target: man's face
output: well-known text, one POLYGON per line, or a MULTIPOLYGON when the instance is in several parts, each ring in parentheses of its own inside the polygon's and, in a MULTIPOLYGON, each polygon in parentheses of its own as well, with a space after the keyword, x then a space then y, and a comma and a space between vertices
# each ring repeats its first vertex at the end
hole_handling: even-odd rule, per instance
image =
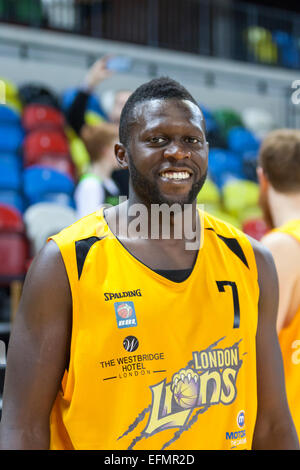
POLYGON ((197 106, 188 100, 167 99, 169 100, 151 100, 136 105, 135 112, 135 123, 131 128, 130 140, 127 149, 131 186, 136 195, 145 203, 161 204, 166 203, 170 205, 174 203, 188 204, 193 202, 205 181, 208 161, 208 146, 204 132, 204 120, 201 112, 197 106))

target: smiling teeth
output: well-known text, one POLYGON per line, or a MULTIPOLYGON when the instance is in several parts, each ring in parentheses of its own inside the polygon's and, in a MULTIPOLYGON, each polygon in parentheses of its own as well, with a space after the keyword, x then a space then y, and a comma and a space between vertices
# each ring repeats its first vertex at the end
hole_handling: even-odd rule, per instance
POLYGON ((176 180, 183 179, 188 179, 190 175, 189 174, 188 172, 164 172, 166 173, 162 173, 162 177, 163 176, 169 179, 178 179, 176 180))

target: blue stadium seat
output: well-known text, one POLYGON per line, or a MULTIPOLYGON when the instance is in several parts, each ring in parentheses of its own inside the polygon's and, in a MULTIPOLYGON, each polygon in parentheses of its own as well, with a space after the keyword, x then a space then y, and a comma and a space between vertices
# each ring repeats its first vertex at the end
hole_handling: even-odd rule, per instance
POLYGON ((9 190, 0 190, 0 202, 1 204, 5 204, 12 207, 16 209, 21 213, 23 213, 25 208, 25 205, 24 200, 20 192, 9 190))
POLYGON ((5 124, 15 124, 20 125, 21 123, 20 114, 16 110, 9 106, 5 105, 1 105, 0 108, 0 125, 5 124))
POLYGON ((250 131, 242 127, 234 127, 229 131, 227 139, 228 148, 233 152, 236 152, 242 154, 248 151, 258 151, 260 143, 254 134, 250 131))
POLYGON ((21 169, 19 161, 13 158, 5 157, 4 158, 0 157, 0 190, 13 190, 17 191, 21 190, 22 184, 22 178, 21 169))
POLYGON ((20 125, 14 124, 4 124, 0 123, 0 153, 8 152, 13 153, 18 152, 22 144, 24 137, 24 131, 20 125))
MULTIPOLYGON (((105 119, 107 119, 106 113, 104 111, 100 103, 100 101, 97 95, 93 94, 91 94, 88 99, 87 105, 87 109, 88 111, 92 111, 98 114, 105 119)), ((71 88, 64 91, 61 98, 61 105, 64 112, 68 111, 67 110, 71 105, 75 97, 78 92, 78 88, 71 88)))
POLYGON ((221 189, 226 182, 233 177, 242 179, 244 178, 242 157, 238 154, 224 149, 212 148, 209 153, 209 172, 210 176, 217 186, 221 189))
POLYGON ((243 162, 243 169, 245 176, 246 179, 251 181, 258 182, 256 168, 257 170, 258 158, 258 152, 256 151, 248 151, 243 154, 242 158, 243 162))
POLYGON ((277 45, 279 49, 280 56, 280 60, 283 66, 294 68, 298 68, 300 64, 300 51, 295 38, 286 32, 278 30, 272 33, 273 40, 277 45))
POLYGON ((202 112, 205 120, 206 128, 207 132, 217 131, 219 128, 219 126, 216 120, 211 112, 206 107, 201 104, 199 105, 202 112))
POLYGON ((24 178, 24 193, 30 204, 33 204, 41 201, 44 196, 49 193, 64 193, 70 196, 73 194, 75 184, 73 180, 68 176, 53 169, 42 167, 37 165, 25 169, 23 174, 24 178))

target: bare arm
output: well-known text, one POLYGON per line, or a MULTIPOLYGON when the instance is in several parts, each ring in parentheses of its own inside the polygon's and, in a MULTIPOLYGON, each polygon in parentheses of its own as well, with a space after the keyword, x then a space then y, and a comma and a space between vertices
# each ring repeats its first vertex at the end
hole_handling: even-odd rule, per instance
POLYGON ((273 257, 278 276, 279 284, 279 305, 277 319, 277 332, 279 333, 282 328, 291 321, 294 315, 297 311, 300 303, 299 286, 300 247, 299 242, 287 234, 277 232, 268 234, 262 239, 262 243, 269 249, 273 257))
POLYGON ((65 268, 58 248, 54 241, 50 241, 33 262, 27 275, 19 308, 14 322, 9 344, 4 390, 2 419, 0 429, 0 449, 49 449, 49 418, 52 406, 56 397, 68 359, 71 327, 71 294, 65 268))
POLYGON ((260 244, 253 242, 258 270, 258 277, 260 289, 258 325, 256 342, 257 352, 257 382, 258 404, 257 418, 253 441, 253 450, 291 450, 300 449, 296 432, 287 403, 282 359, 276 329, 276 323, 278 304, 278 283, 276 269, 270 252, 260 244))

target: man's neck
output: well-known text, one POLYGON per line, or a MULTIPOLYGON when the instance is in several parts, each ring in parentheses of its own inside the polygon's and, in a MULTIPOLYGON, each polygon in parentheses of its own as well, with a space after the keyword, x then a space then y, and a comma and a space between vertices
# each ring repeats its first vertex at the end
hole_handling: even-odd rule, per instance
POLYGON ((271 187, 269 189, 269 200, 270 208, 275 228, 277 228, 287 223, 292 220, 300 219, 300 192, 294 193, 280 193, 276 191, 271 187))
POLYGON ((196 201, 190 204, 187 204, 182 207, 178 204, 174 203, 170 205, 166 204, 146 204, 135 195, 130 194, 127 203, 127 224, 131 223, 133 218, 137 218, 137 214, 141 216, 140 219, 144 225, 143 230, 148 230, 148 236, 153 239, 153 234, 155 234, 154 238, 165 238, 164 233, 170 233, 170 239, 176 239, 180 238, 183 240, 186 238, 190 239, 196 236, 199 223, 199 218, 196 201))

